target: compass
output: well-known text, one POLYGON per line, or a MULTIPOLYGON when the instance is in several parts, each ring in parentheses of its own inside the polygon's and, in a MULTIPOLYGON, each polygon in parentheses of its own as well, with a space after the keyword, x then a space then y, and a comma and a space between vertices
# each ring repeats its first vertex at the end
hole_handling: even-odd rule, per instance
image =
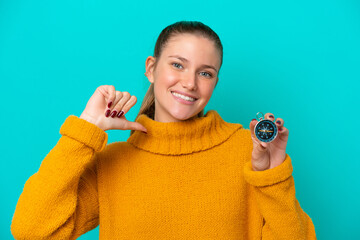
POLYGON ((258 112, 256 116, 256 117, 259 122, 256 124, 254 130, 256 138, 263 142, 270 142, 274 140, 277 136, 278 132, 278 129, 276 125, 273 121, 266 119, 264 119, 264 117, 263 113, 259 112, 258 112))

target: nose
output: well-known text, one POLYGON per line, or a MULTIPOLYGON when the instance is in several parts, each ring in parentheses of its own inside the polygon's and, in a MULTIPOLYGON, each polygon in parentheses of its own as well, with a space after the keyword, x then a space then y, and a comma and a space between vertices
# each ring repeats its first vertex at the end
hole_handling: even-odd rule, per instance
POLYGON ((181 82, 181 83, 183 87, 188 89, 191 90, 196 90, 196 74, 190 73, 185 76, 184 77, 181 82))

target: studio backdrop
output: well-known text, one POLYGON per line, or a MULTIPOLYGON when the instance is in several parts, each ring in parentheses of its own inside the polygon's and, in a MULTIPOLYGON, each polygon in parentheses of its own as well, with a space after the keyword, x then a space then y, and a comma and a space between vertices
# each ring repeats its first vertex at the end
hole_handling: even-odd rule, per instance
MULTIPOLYGON (((219 82, 205 110, 216 109, 225 121, 242 124, 245 129, 258 112, 270 112, 283 119, 290 133, 286 152, 291 156, 297 197, 302 208, 313 220, 318 239, 334 240, 343 239, 360 239, 360 232, 358 228, 360 211, 358 204, 360 195, 358 172, 360 168, 358 140, 360 61, 360 2, 355 0, 251 1, 195 1, 191 0, 175 1, 56 0, 52 1, 32 0, 1 0, 0 13, 1 149, 1 178, 0 239, 13 239, 10 230, 11 221, 19 197, 28 178, 38 170, 42 161, 61 137, 59 129, 69 115, 80 116, 95 89, 101 85, 114 85, 118 91, 127 91, 138 98, 138 102, 127 114, 127 119, 134 120, 138 112, 143 98, 150 84, 144 74, 146 57, 153 54, 155 42, 162 29, 176 21, 187 20, 200 21, 209 26, 220 36, 224 49, 223 63, 219 76, 219 82)), ((127 140, 131 131, 110 130, 108 143, 127 140)), ((98 239, 99 231, 99 227, 83 235, 79 239, 98 239)))

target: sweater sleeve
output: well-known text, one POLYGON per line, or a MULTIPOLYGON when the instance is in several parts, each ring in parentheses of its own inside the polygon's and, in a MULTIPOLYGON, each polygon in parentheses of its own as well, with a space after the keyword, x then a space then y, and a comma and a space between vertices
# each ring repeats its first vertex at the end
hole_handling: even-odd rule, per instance
POLYGON ((11 226, 11 231, 15 239, 75 239, 82 234, 98 226, 99 212, 98 212, 97 175, 96 170, 98 154, 105 148, 108 138, 107 133, 95 125, 74 115, 70 115, 65 121, 60 129, 61 137, 53 149, 46 155, 41 164, 38 171, 27 180, 17 203, 11 226))
POLYGON ((252 187, 254 194, 255 200, 262 215, 264 220, 264 224, 262 230, 262 239, 267 240, 274 239, 278 240, 285 239, 283 240, 300 239, 308 240, 316 239, 315 229, 311 219, 301 208, 298 201, 295 196, 295 189, 294 180, 292 175, 293 167, 292 169, 291 159, 287 153, 283 163, 275 168, 263 171, 253 171, 252 168, 251 161, 246 163, 244 169, 244 175, 245 179, 252 187))

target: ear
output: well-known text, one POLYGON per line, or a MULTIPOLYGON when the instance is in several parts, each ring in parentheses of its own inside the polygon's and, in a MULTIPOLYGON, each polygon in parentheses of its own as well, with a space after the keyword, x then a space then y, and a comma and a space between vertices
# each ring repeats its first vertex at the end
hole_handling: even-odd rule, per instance
POLYGON ((152 56, 148 56, 146 60, 145 65, 146 70, 145 74, 147 77, 150 83, 154 83, 154 78, 153 73, 155 61, 156 59, 152 56))

